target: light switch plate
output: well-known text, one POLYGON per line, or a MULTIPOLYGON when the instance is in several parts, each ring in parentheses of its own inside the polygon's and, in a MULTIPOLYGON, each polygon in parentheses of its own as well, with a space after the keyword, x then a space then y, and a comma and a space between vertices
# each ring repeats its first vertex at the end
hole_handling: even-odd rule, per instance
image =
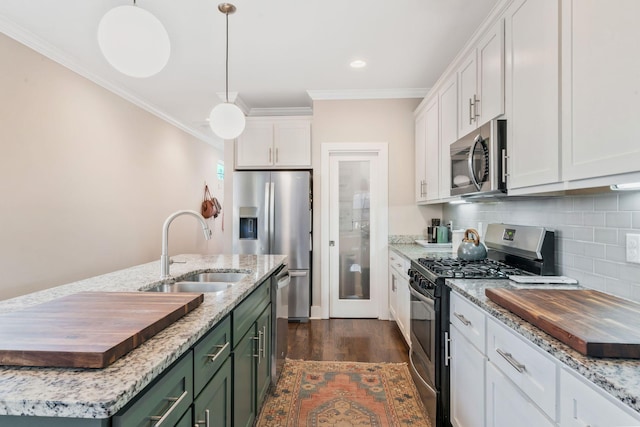
POLYGON ((633 234, 629 233, 631 234, 626 234, 626 261, 633 263, 640 263, 640 234, 633 234))

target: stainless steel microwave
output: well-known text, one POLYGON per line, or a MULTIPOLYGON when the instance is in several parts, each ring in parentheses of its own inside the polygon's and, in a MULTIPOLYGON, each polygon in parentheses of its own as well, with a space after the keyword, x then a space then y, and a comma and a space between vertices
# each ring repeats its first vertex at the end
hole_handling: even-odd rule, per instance
POLYGON ((451 173, 451 195, 473 196, 506 193, 507 176, 506 171, 506 120, 493 120, 451 144, 450 149, 451 173))

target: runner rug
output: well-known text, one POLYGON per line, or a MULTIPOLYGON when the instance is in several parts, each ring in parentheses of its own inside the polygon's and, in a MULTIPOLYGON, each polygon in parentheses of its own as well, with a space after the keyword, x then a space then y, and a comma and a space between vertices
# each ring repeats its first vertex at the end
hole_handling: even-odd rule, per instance
POLYGON ((274 390, 270 391, 264 404, 256 424, 257 427, 342 427, 355 426, 390 427, 411 426, 430 427, 427 415, 417 390, 405 363, 372 363, 300 361, 287 359, 280 378, 274 390))

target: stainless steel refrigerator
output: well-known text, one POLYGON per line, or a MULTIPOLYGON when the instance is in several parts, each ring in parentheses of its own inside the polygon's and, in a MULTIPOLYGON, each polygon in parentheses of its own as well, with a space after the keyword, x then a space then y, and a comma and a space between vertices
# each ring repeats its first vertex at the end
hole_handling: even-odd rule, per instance
POLYGON ((288 312, 290 321, 307 321, 310 314, 312 235, 312 198, 311 171, 235 171, 233 189, 233 252, 243 254, 283 254, 288 256, 288 266, 290 275, 288 312))

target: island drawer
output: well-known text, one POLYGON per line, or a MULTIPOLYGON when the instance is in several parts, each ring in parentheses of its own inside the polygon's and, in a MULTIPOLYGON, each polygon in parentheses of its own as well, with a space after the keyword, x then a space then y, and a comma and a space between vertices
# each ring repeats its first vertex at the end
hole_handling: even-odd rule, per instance
POLYGON ((160 378, 145 389, 138 398, 113 417, 113 427, 147 427, 151 425, 174 426, 182 419, 183 415, 189 408, 193 401, 193 358, 190 350, 175 364, 171 367, 160 378))
POLYGON ((252 326, 264 309, 270 303, 271 295, 271 284, 270 280, 266 280, 248 297, 234 309, 232 313, 233 341, 233 348, 235 348, 246 333, 252 326))
POLYGON ((194 395, 197 396, 222 365, 230 354, 231 350, 231 323, 230 316, 227 316, 203 337, 194 347, 194 395))

